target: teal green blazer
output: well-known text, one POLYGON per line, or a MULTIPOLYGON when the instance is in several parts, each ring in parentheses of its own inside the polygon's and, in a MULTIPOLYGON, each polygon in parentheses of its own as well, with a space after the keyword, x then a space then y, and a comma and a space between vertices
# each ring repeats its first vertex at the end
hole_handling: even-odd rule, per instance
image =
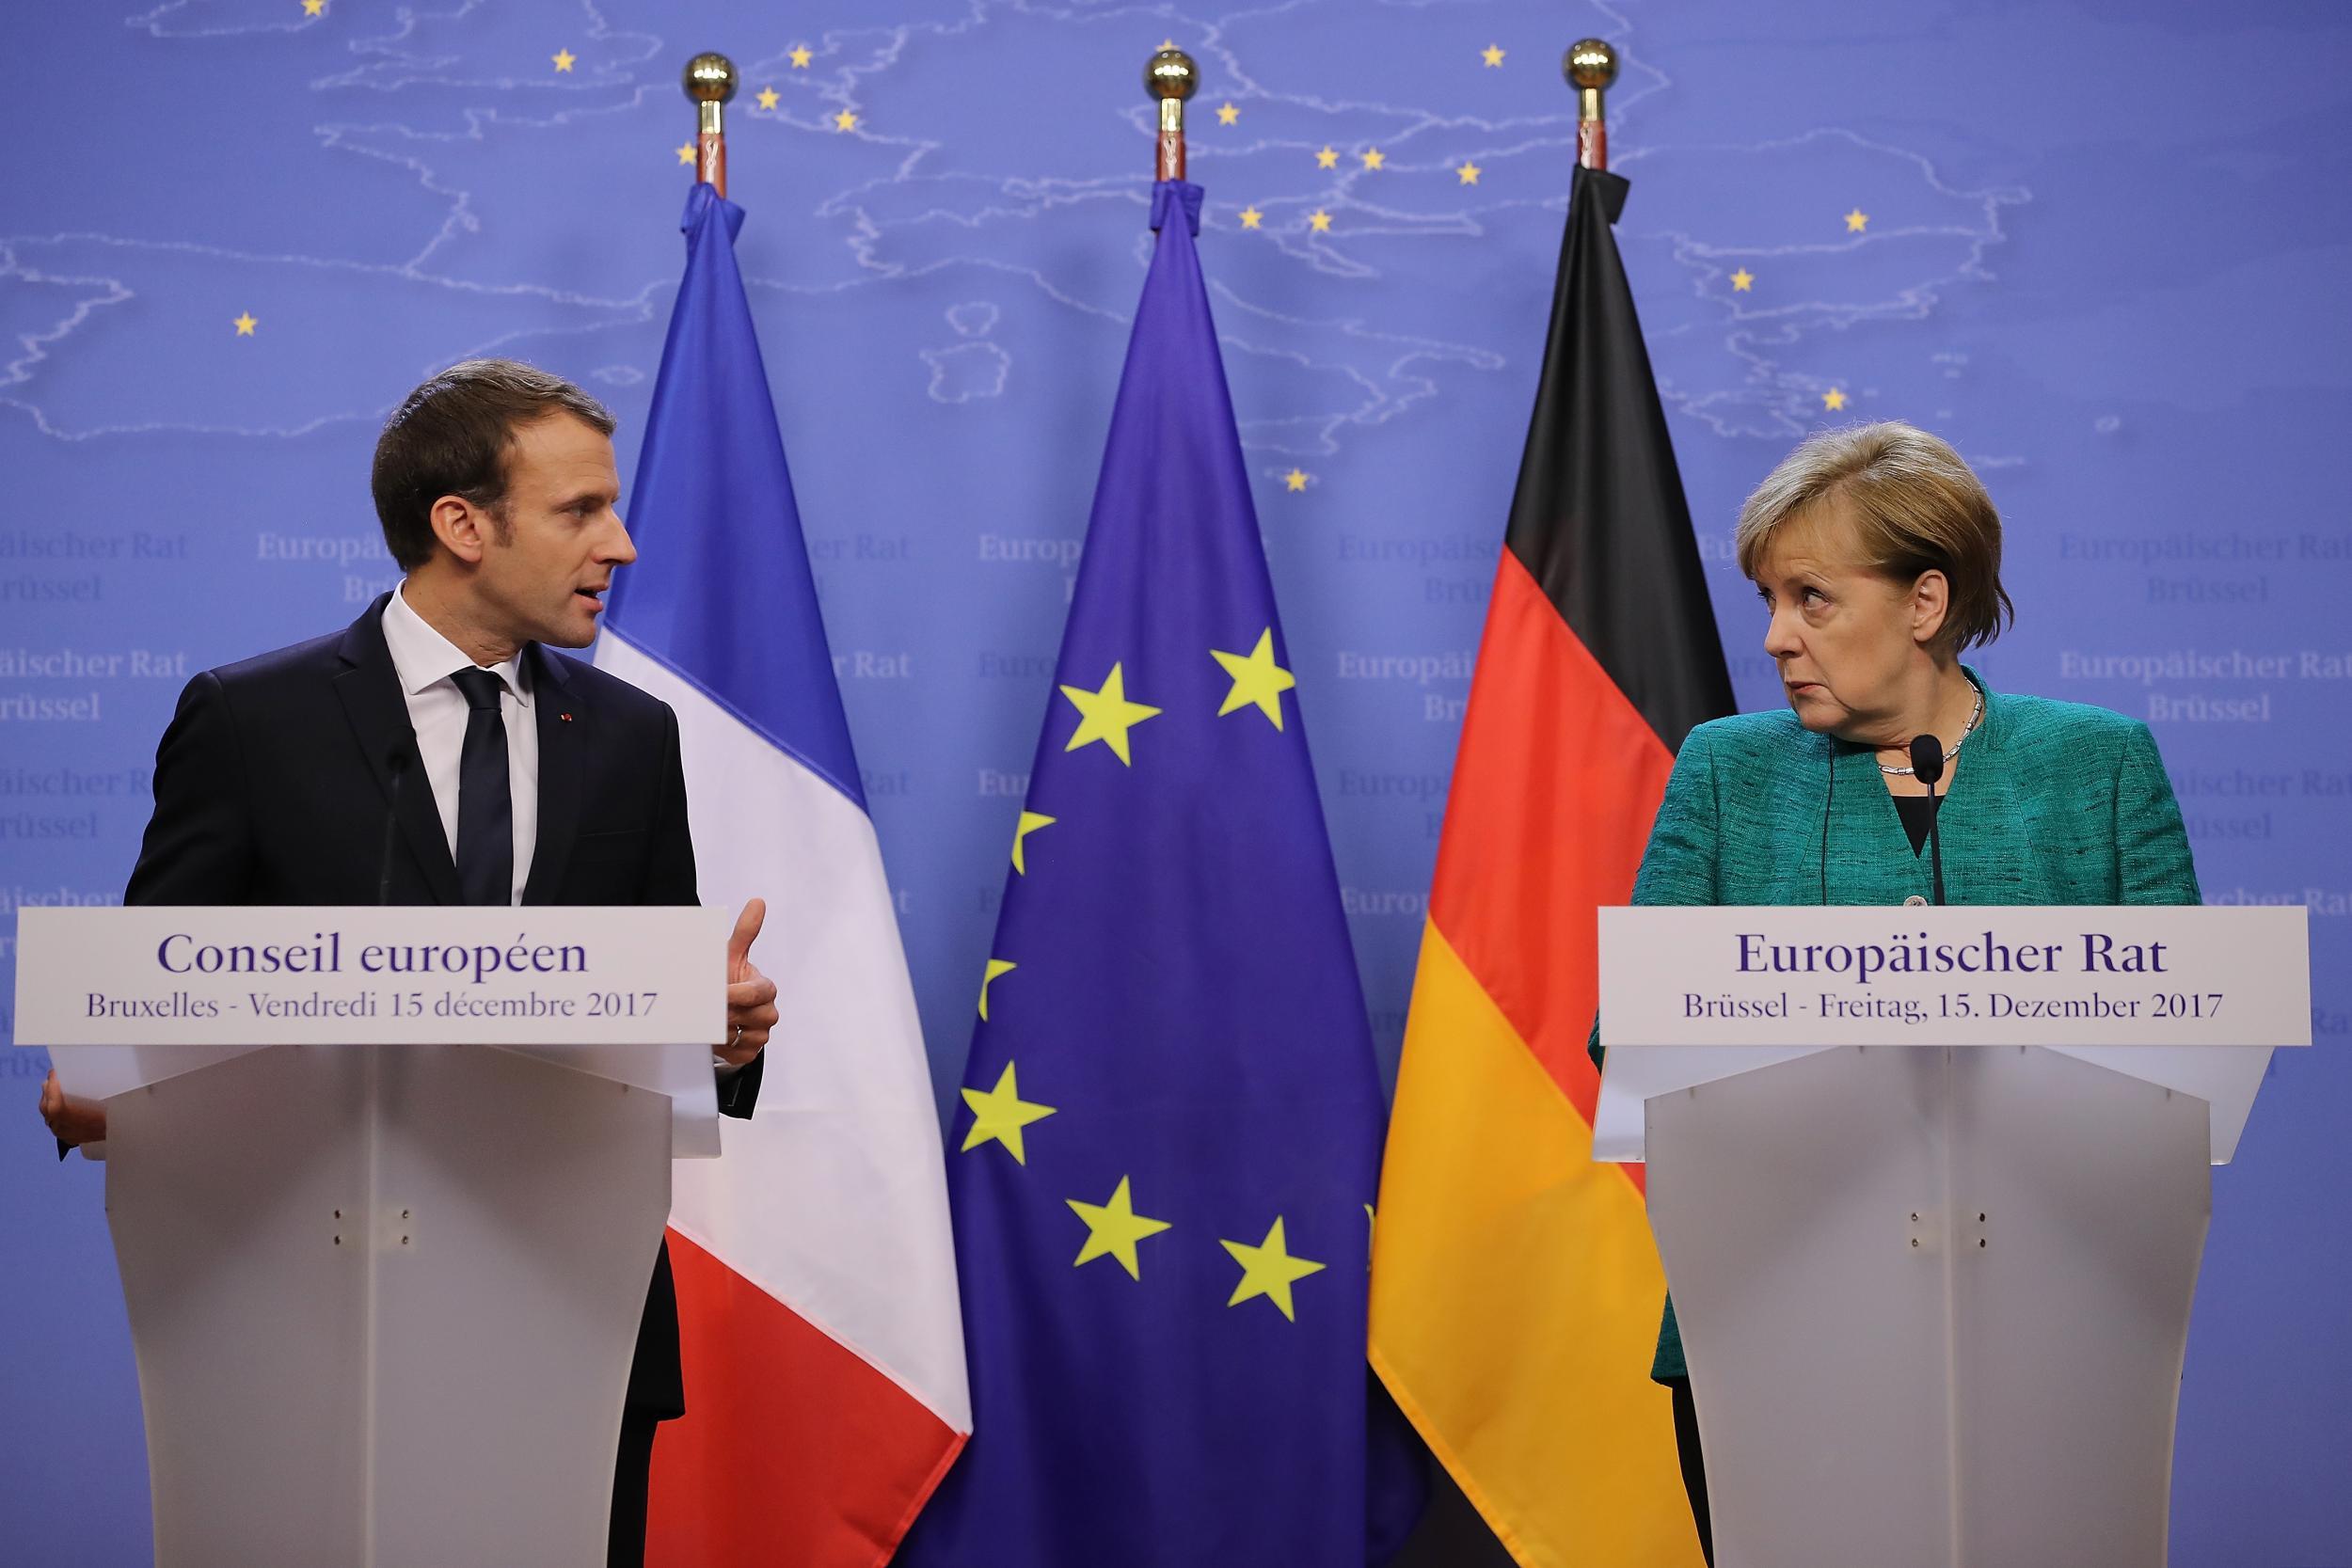
MULTIPOLYGON (((1971 668, 1964 673, 1984 695, 1984 714, 1961 751, 1939 817, 1947 902, 1958 905, 2199 904, 2201 896, 2181 816, 2148 726, 2100 707, 1992 692, 1971 668)), ((1914 850, 1870 750, 1805 730, 1790 711, 1738 715, 1694 727, 1679 749, 1631 896, 1635 905, 1898 905, 1933 895, 1930 858, 1914 850)), ((1669 1299, 1652 1373, 1661 1381, 1688 1376, 1669 1299)))

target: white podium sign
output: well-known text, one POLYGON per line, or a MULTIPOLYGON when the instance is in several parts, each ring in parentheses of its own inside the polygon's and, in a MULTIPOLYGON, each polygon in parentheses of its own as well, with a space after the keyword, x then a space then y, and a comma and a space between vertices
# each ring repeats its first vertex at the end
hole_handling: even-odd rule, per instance
POLYGON ((696 907, 596 908, 434 907, 421 932, 418 908, 373 907, 266 907, 28 908, 20 911, 16 1040, 37 1046, 144 1043, 167 1037, 177 1042, 245 1045, 420 1043, 524 1045, 715 1043, 725 1036, 724 911, 696 907))
POLYGON ((716 1158, 721 1141, 707 1051, 646 1049, 712 1045, 725 1037, 725 911, 699 907, 146 907, 29 908, 20 911, 17 1044, 55 1048, 59 1081, 71 1093, 104 1100, 271 1046, 491 1046, 670 1097, 675 1158, 716 1158))
POLYGON ((2231 1160, 2274 1047, 2310 1045, 2308 911, 2284 907, 1642 907, 1600 911, 1601 1037, 1610 1053, 1596 1113, 1595 1158, 1629 1162, 1645 1159, 1646 1103, 1659 1096, 1841 1047, 2041 1047, 2201 1100, 2209 1106, 2212 1163, 2231 1160))
POLYGON ((2291 907, 2205 909, 2123 907, 1613 908, 1599 911, 1602 1039, 1612 1049, 1621 1045, 2309 1045, 2307 911, 2291 907))

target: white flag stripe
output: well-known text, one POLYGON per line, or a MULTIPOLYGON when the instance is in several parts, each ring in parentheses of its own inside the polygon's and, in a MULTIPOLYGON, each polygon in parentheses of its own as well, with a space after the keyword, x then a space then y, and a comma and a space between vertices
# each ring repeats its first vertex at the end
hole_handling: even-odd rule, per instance
POLYGON ((608 631, 598 645, 596 664, 670 704, 678 716, 702 900, 736 911, 752 895, 768 899, 768 916, 752 958, 778 985, 781 1018, 767 1053, 756 1116, 724 1123, 722 1159, 675 1164, 672 1224, 736 1272, 896 1382, 957 1433, 972 1427, 940 1138, 931 1086, 888 884, 871 821, 859 806, 645 654, 608 631))

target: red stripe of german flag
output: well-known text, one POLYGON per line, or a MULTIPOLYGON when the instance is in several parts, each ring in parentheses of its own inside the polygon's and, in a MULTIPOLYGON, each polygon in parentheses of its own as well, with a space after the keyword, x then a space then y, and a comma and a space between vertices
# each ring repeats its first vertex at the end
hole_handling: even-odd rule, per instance
POLYGON ((1731 693, 1680 483, 1612 229, 1628 189, 1622 178, 1578 170, 1539 388, 1455 765, 1389 1136, 1375 1244, 1371 1354, 1385 1383, 1501 1541, 1525 1564, 1696 1565, 1701 1558, 1676 1463, 1669 1400, 1647 1377, 1665 1287, 1645 1218, 1639 1167, 1593 1164, 1590 1146, 1598 1076, 1586 1049, 1597 998, 1597 910, 1627 901, 1675 751, 1692 723, 1731 710, 1731 693))

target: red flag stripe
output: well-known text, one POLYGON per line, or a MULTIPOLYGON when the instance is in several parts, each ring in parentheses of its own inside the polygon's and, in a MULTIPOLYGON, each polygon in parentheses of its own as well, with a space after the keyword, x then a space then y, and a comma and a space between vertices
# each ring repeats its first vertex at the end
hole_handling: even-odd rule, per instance
POLYGON ((655 1449, 645 1561, 657 1568, 694 1568, 712 1563, 782 1562, 788 1548, 793 1568, 879 1568, 887 1561, 966 1440, 891 1379, 675 1229, 667 1234, 681 1309, 681 1351, 690 1407, 687 1417, 662 1424, 655 1449))
POLYGON ((1586 1047, 1597 1000, 1597 908, 1627 903, 1673 759, 1652 727, 1608 676, 1516 554, 1504 551, 1499 566, 1448 806, 1447 824, 1433 883, 1430 916, 1589 1126, 1599 1082, 1586 1047))

